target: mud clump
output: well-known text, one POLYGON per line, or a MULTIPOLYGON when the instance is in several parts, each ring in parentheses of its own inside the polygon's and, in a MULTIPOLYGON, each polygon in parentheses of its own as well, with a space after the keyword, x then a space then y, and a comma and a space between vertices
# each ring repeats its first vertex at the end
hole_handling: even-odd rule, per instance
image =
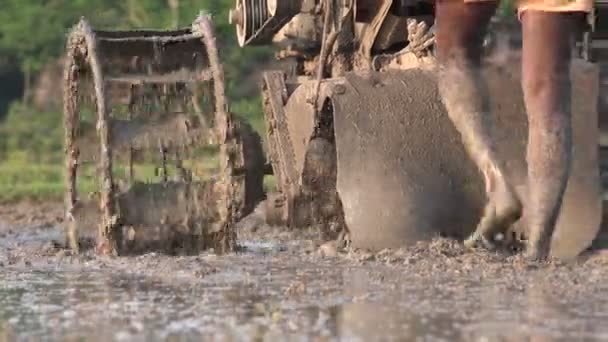
POLYGON ((480 281, 489 278, 500 278, 512 276, 516 279, 521 277, 530 276, 538 272, 547 272, 556 276, 577 269, 589 269, 608 263, 608 254, 605 250, 589 251, 577 259, 568 263, 555 260, 543 263, 527 261, 521 254, 508 251, 499 251, 473 250, 466 248, 460 241, 449 239, 437 238, 427 242, 419 242, 413 246, 396 249, 386 249, 376 253, 358 249, 352 249, 339 254, 344 258, 364 265, 368 264, 379 263, 402 269, 412 276, 426 278, 431 278, 441 275, 442 277, 453 278, 471 277, 480 281))

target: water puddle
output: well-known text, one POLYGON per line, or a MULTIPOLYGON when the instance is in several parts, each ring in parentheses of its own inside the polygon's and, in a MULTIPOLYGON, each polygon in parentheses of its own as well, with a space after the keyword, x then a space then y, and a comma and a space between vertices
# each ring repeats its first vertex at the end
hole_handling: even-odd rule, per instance
POLYGON ((562 292, 532 283, 511 283, 509 279, 491 279, 483 282, 473 276, 449 277, 440 273, 429 278, 407 273, 405 269, 379 263, 358 263, 299 253, 290 253, 286 246, 271 241, 245 241, 245 253, 222 257, 209 255, 170 258, 153 254, 139 257, 96 260, 92 258, 76 261, 69 259, 36 259, 27 267, 17 264, 0 266, 0 341, 24 340, 152 341, 156 340, 187 341, 215 340, 224 341, 346 341, 505 341, 608 341, 608 293, 605 288, 593 287, 586 293, 563 296, 562 292))

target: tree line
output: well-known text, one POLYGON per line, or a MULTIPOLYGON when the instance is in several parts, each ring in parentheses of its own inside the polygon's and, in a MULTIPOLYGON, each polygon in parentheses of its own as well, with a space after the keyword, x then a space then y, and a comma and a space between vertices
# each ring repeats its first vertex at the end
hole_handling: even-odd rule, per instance
POLYGON ((9 103, 20 98, 27 100, 27 96, 39 72, 48 64, 60 57, 65 52, 65 39, 70 28, 76 24, 81 17, 85 17, 95 28, 116 30, 121 29, 146 28, 167 29, 189 26, 201 10, 212 15, 215 21, 222 56, 228 76, 228 86, 232 97, 242 97, 234 79, 241 73, 245 74, 255 68, 256 64, 269 58, 269 49, 257 48, 240 49, 237 44, 234 29, 228 22, 228 11, 234 4, 234 0, 2 0, 0 14, 0 118, 6 111, 9 103))

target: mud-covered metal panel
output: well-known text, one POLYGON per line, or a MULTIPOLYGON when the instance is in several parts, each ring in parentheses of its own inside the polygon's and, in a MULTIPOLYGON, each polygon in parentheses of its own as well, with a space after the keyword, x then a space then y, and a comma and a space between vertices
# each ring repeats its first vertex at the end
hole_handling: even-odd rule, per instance
POLYGON ((312 137, 316 122, 315 107, 313 103, 315 89, 307 85, 298 87, 290 97, 284 108, 285 116, 285 123, 293 149, 295 165, 299 177, 303 169, 305 155, 308 148, 309 141, 312 137))
MULTIPOLYGON (((449 119, 438 94, 436 75, 433 71, 408 70, 385 73, 371 73, 364 75, 347 74, 345 88, 333 95, 338 169, 337 188, 344 207, 345 217, 354 245, 373 249, 399 246, 430 238, 442 233, 462 238, 473 231, 485 202, 483 183, 480 174, 466 154, 459 135, 449 119)), ((594 66, 577 60, 573 65, 573 116, 575 149, 574 163, 557 229, 554 244, 556 256, 568 256, 578 253, 588 246, 597 233, 600 224, 601 208, 597 143, 597 113, 594 99, 597 95, 597 71, 594 66)), ((527 137, 527 126, 519 73, 519 57, 501 66, 489 66, 486 71, 491 90, 493 113, 496 118, 495 136, 498 142, 500 156, 506 161, 508 173, 515 182, 522 196, 526 191, 526 172, 525 149, 527 137)), ((525 214, 519 225, 525 230, 525 214)))
POLYGON ((337 152, 337 189, 343 204, 346 223, 349 229, 354 246, 376 249, 399 246, 431 238, 440 232, 446 231, 463 236, 471 232, 481 208, 482 183, 476 170, 467 159, 457 133, 439 103, 434 75, 428 72, 414 70, 405 72, 375 73, 360 75, 348 74, 342 94, 334 96, 336 142, 337 152))
POLYGON ((264 92, 263 90, 265 118, 269 143, 269 151, 271 163, 281 191, 285 193, 291 192, 297 182, 298 174, 294 149, 289 132, 284 106, 287 95, 287 91, 285 83, 285 73, 276 71, 264 73, 264 92))
POLYGON ((102 52, 99 57, 104 72, 108 78, 129 76, 133 78, 143 78, 147 76, 155 75, 160 82, 174 80, 193 81, 196 73, 209 68, 209 58, 206 51, 206 47, 201 40, 201 36, 185 30, 177 31, 173 34, 165 33, 159 36, 153 36, 153 31, 148 34, 144 31, 141 36, 130 34, 122 36, 117 33, 111 35, 106 32, 103 36, 98 36, 99 48, 102 52))

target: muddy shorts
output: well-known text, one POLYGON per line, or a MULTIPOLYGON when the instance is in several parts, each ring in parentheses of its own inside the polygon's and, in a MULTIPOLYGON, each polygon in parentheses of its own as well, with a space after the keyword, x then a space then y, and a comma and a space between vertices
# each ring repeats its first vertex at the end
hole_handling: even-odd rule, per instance
MULTIPOLYGON (((532 10, 552 12, 591 12, 593 5, 593 0, 516 0, 518 8, 518 12, 520 16, 526 10, 532 10)), ((463 0, 466 2, 495 1, 500 1, 498 0, 463 0)))

